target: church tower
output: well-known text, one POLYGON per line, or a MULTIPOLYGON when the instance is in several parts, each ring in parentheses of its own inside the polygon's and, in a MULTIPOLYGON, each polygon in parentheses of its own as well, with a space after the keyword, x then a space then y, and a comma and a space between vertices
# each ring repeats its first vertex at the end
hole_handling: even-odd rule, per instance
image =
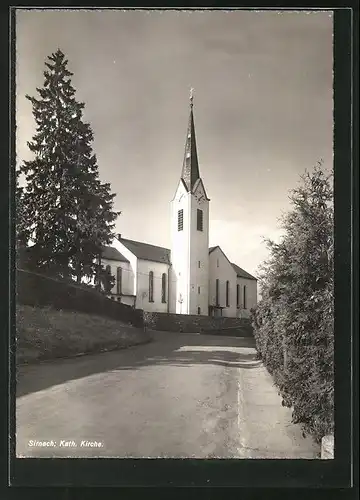
POLYGON ((185 153, 181 175, 174 198, 171 203, 171 258, 172 266, 170 271, 169 288, 169 311, 181 314, 208 315, 209 299, 209 201, 200 175, 196 143, 193 106, 193 95, 191 89, 190 96, 190 110, 185 147, 185 153))

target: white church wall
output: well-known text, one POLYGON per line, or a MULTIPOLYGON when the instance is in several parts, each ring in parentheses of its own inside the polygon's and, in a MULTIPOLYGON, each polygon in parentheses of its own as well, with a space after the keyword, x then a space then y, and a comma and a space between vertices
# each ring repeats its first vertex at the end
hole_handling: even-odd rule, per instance
POLYGON ((121 299, 121 303, 128 305, 132 307, 134 306, 135 301, 135 297, 133 296, 122 296, 121 299))
POLYGON ((177 292, 176 275, 173 267, 172 264, 169 268, 169 312, 172 313, 176 313, 176 294, 177 292))
POLYGON ((169 266, 168 264, 149 261, 138 259, 137 292, 136 307, 150 312, 168 312, 168 292, 169 266), (152 270, 153 274, 153 302, 149 302, 149 274, 152 270), (162 302, 162 276, 165 272, 166 278, 166 290, 165 303, 162 302))
POLYGON ((240 307, 237 312, 238 317, 246 318, 250 318, 250 310, 256 306, 257 302, 257 281, 243 278, 237 277, 237 283, 240 287, 240 298, 239 302, 240 307), (245 309, 244 306, 244 286, 246 287, 245 298, 245 309))
MULTIPOLYGON (((189 314, 197 314, 208 315, 209 297, 209 208, 209 204, 206 200, 201 203, 198 202, 195 196, 190 196, 190 202, 191 224, 190 229, 191 233, 190 248, 190 269, 189 314), (203 231, 197 230, 197 209, 203 210, 203 231)), ((201 183, 198 190, 201 192, 201 183)))
POLYGON ((237 278, 236 273, 230 262, 219 248, 217 248, 209 254, 209 305, 216 305, 216 279, 219 279, 219 305, 224 308, 222 311, 222 315, 228 317, 237 317, 236 290, 237 278), (229 307, 226 307, 226 282, 229 281, 229 307))
POLYGON ((189 296, 188 292, 190 281, 190 275, 189 271, 190 265, 189 257, 190 227, 189 222, 190 200, 190 196, 187 192, 182 182, 180 181, 174 198, 171 204, 171 252, 172 270, 170 274, 172 280, 171 289, 171 307, 169 311, 180 314, 188 314, 189 308, 189 296), (178 211, 183 209, 183 227, 182 231, 178 231, 178 211))
POLYGON ((137 257, 124 245, 115 237, 111 245, 119 251, 130 263, 129 268, 132 272, 129 272, 129 293, 135 295, 136 295, 137 285, 137 257))

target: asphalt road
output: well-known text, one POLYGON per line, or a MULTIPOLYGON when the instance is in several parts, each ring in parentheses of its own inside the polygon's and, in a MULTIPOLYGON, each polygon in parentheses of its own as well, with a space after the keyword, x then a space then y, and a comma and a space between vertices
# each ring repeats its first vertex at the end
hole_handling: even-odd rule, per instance
POLYGON ((291 411, 281 406, 281 400, 272 384, 271 378, 260 362, 255 359, 255 352, 250 339, 153 332, 154 339, 152 343, 125 350, 45 363, 39 365, 17 367, 16 429, 16 452, 18 457, 122 457, 271 458, 316 458, 319 450, 312 440, 302 438, 300 427, 291 423, 291 411))

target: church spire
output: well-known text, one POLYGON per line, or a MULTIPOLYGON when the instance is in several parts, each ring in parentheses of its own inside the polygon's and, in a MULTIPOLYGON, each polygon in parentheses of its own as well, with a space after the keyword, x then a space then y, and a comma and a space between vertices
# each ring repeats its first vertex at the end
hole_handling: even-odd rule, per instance
POLYGON ((186 142, 185 147, 185 154, 181 176, 189 192, 193 189, 196 180, 200 178, 198 162, 196 143, 194 120, 193 111, 193 87, 190 90, 190 113, 188 125, 186 142))

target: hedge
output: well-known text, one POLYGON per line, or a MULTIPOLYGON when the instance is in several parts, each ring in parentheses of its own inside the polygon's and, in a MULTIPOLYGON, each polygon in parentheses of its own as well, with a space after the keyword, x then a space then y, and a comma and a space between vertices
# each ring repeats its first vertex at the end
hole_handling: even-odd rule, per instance
POLYGON ((252 315, 252 320, 258 356, 264 363, 274 380, 283 399, 283 405, 293 408, 293 422, 302 424, 305 433, 310 433, 319 442, 323 436, 334 433, 334 365, 333 244, 333 213, 331 176, 326 175, 319 164, 312 173, 306 173, 302 178, 303 184, 291 193, 292 210, 283 219, 284 234, 279 244, 269 241, 270 258, 263 265, 259 283, 262 297, 252 315))

